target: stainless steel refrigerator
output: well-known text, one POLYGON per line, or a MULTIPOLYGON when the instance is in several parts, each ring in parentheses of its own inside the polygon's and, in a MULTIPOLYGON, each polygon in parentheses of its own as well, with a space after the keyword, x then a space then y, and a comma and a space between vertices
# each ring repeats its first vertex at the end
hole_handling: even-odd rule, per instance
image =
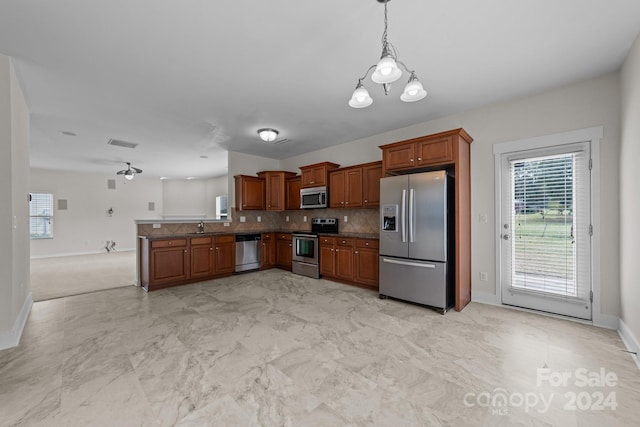
POLYGON ((452 275, 454 258, 453 241, 454 219, 453 193, 454 188, 452 176, 445 171, 436 171, 382 178, 380 182, 380 261, 379 294, 381 298, 391 297, 430 306, 443 313, 454 304, 455 287, 452 275))

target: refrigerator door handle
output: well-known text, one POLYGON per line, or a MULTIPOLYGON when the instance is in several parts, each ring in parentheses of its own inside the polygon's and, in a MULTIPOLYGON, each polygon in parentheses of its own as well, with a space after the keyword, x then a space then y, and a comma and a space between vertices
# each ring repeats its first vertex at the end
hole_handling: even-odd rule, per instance
POLYGON ((415 267, 434 269, 436 268, 436 264, 428 264, 412 262, 386 258, 383 258, 382 261, 384 263, 403 265, 415 267))
POLYGON ((401 206, 401 212, 400 216, 401 218, 402 238, 402 242, 405 243, 406 241, 406 224, 405 220, 406 214, 405 216, 406 198, 406 189, 402 189, 401 206))
POLYGON ((409 240, 412 244, 413 243, 415 239, 414 213, 414 189, 412 188, 409 192, 409 240))

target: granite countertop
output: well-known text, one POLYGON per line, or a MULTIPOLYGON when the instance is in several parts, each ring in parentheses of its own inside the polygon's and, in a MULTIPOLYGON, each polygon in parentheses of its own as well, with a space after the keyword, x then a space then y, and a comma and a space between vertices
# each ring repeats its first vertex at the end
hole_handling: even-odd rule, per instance
MULTIPOLYGON (((149 236, 139 235, 138 238, 151 240, 178 238, 203 237, 212 236, 230 235, 253 234, 260 233, 261 232, 206 232, 204 233, 183 233, 175 234, 155 235, 149 236)), ((336 234, 332 233, 320 233, 320 235, 347 238, 356 238, 379 239, 379 234, 375 233, 340 233, 336 234)), ((312 233, 308 230, 265 230, 261 233, 312 233)))

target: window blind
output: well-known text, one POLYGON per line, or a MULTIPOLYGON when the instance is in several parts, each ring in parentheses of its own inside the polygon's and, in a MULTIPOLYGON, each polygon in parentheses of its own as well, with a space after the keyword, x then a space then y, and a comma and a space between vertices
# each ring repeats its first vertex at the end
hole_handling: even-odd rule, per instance
POLYGON ((30 236, 32 239, 47 238, 52 238, 53 224, 52 225, 53 209, 53 195, 46 193, 32 193, 29 205, 30 223, 30 236))

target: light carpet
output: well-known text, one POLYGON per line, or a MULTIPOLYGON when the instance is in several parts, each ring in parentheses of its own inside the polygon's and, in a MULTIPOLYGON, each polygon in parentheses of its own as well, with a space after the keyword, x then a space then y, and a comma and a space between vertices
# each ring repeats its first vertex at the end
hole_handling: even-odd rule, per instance
POLYGON ((86 293, 133 285, 135 281, 136 271, 136 251, 124 251, 99 254, 31 259, 31 289, 34 301, 39 301, 86 293))

